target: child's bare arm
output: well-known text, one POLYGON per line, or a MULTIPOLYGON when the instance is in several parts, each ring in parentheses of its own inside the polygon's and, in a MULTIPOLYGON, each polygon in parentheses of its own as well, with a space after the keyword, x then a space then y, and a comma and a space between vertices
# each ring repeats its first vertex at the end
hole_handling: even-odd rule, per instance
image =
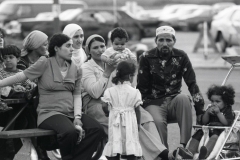
POLYGON ((140 128, 141 122, 140 120, 141 118, 140 105, 136 107, 135 106, 135 111, 138 125, 138 128, 140 128))
POLYGON ((205 112, 202 117, 202 124, 205 125, 209 123, 209 118, 212 113, 213 115, 213 109, 210 105, 207 110, 205 112))

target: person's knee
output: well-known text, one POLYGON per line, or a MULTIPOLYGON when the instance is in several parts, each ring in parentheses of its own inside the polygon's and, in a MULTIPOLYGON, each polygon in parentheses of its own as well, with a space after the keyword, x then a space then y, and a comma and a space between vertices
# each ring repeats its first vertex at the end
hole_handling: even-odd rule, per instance
POLYGON ((189 96, 188 96, 184 94, 179 94, 175 97, 177 101, 186 101, 190 102, 189 96))
POLYGON ((77 130, 74 128, 70 128, 72 129, 69 129, 65 132, 61 134, 58 135, 58 138, 61 139, 65 139, 65 138, 74 140, 78 138, 78 134, 79 134, 77 130))
POLYGON ((184 94, 180 94, 176 96, 175 99, 175 103, 179 106, 183 107, 184 108, 190 109, 192 107, 191 102, 191 101, 190 97, 184 94))

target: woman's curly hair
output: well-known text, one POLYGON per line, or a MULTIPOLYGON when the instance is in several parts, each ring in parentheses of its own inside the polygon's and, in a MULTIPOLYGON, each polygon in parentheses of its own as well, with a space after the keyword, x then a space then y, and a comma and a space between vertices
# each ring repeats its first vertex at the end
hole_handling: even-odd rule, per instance
POLYGON ((234 103, 235 93, 235 91, 231 85, 223 86, 216 85, 212 85, 208 90, 207 93, 208 99, 211 100, 212 95, 217 95, 221 96, 222 99, 224 103, 228 106, 230 105, 231 107, 234 103))

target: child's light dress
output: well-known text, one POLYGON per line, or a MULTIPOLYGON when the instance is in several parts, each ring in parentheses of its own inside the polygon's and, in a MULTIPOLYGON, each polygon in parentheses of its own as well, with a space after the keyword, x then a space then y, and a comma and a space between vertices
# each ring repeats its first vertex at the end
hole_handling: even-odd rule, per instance
POLYGON ((104 148, 103 155, 110 157, 114 157, 118 154, 123 155, 134 155, 138 157, 142 155, 142 150, 139 141, 138 128, 136 116, 135 111, 135 107, 139 106, 142 102, 140 91, 132 87, 130 82, 124 82, 123 84, 119 83, 119 84, 106 90, 103 97, 101 98, 104 102, 108 103, 109 111, 110 111, 109 118, 108 142, 104 148))

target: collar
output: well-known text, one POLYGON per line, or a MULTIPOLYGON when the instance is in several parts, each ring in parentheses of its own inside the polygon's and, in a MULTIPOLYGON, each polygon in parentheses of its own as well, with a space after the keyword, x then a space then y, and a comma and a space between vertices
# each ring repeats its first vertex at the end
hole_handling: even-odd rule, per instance
POLYGON ((131 85, 130 81, 125 81, 121 84, 126 84, 131 86, 131 85))
POLYGON ((75 83, 75 79, 77 68, 75 64, 73 63, 66 62, 68 63, 68 69, 67 74, 64 78, 63 80, 63 78, 57 62, 55 57, 50 57, 52 58, 48 58, 50 59, 50 63, 52 68, 53 78, 54 82, 58 82, 71 83, 75 83))

